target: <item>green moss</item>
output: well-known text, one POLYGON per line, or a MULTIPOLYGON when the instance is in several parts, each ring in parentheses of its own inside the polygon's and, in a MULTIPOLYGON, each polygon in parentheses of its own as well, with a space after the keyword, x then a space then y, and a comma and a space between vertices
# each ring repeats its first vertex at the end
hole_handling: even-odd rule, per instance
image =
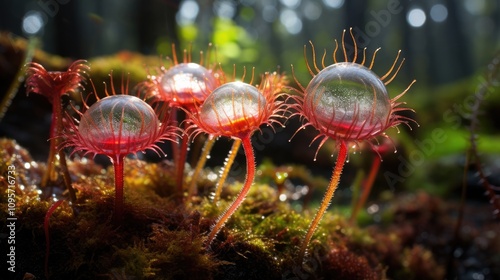
MULTIPOLYGON (((243 185, 239 182, 225 186, 219 205, 214 205, 206 195, 181 202, 174 195, 173 179, 174 165, 167 161, 160 163, 148 163, 128 158, 125 163, 125 200, 124 219, 118 224, 112 221, 114 190, 112 168, 104 169, 87 160, 70 160, 69 165, 78 198, 75 206, 65 202, 56 209, 50 218, 50 248, 48 272, 52 279, 91 279, 100 278, 123 279, 131 277, 139 279, 287 279, 303 278, 380 279, 390 278, 438 279, 444 275, 444 257, 439 255, 439 244, 416 242, 422 232, 439 235, 438 231, 447 233, 444 239, 450 241, 453 221, 447 218, 441 201, 422 193, 398 198, 393 196, 380 202, 380 216, 384 223, 361 227, 351 224, 335 204, 325 215, 313 238, 305 264, 300 264, 296 255, 314 213, 311 209, 301 212, 295 211, 289 201, 279 201, 276 188, 268 185, 277 182, 266 177, 257 179, 243 204, 223 228, 208 251, 204 245, 206 236, 215 220, 232 201, 243 185)), ((19 239, 19 257, 25 261, 17 267, 21 271, 28 271, 38 277, 43 277, 45 252, 44 217, 54 200, 45 198, 50 190, 39 190, 37 184, 45 166, 33 162, 28 153, 12 141, 2 140, 6 148, 2 153, 1 170, 5 171, 8 165, 24 166, 30 162, 31 169, 17 168, 24 181, 18 185, 16 214, 23 225, 16 234, 19 239)), ((208 189, 214 189, 213 182, 200 177, 208 189)), ((307 174, 306 170, 296 168, 291 174, 307 174)), ((2 196, 6 196, 6 185, 2 183, 2 196)), ((3 198, 0 207, 8 209, 3 198)), ((1 218, 5 220, 7 212, 1 211, 1 218)), ((55 197, 62 199, 66 197, 64 193, 55 197)), ((51 192, 59 193, 57 185, 51 192)))

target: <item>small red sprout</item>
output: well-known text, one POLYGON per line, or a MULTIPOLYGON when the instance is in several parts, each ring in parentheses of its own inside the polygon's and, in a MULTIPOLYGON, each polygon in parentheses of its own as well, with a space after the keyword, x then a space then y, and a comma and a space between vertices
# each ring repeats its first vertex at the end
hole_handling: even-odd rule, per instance
POLYGON ((390 99, 385 86, 395 78, 403 63, 403 58, 396 70, 395 67, 399 59, 400 53, 399 51, 389 71, 381 78, 371 71, 378 48, 374 53, 369 67, 365 67, 366 53, 366 47, 363 51, 363 60, 357 64, 358 55, 356 42, 351 28, 350 33, 354 43, 354 56, 352 62, 348 61, 346 46, 344 42, 345 30, 342 36, 342 49, 345 62, 338 62, 336 56, 338 45, 336 40, 336 47, 333 54, 334 64, 325 67, 325 61, 326 51, 321 61, 322 70, 319 69, 316 63, 316 55, 312 42, 313 69, 306 59, 308 69, 313 78, 305 88, 295 79, 300 88, 299 95, 293 97, 298 103, 292 106, 298 111, 293 115, 298 115, 308 121, 299 128, 299 130, 311 125, 318 130, 319 134, 312 141, 320 140, 318 150, 329 139, 336 140, 338 149, 338 156, 329 186, 314 219, 310 225, 299 252, 299 259, 303 260, 309 243, 337 188, 350 143, 358 144, 364 141, 372 146, 377 136, 387 137, 384 132, 387 129, 414 120, 396 113, 402 111, 413 111, 409 108, 397 107, 403 103, 397 102, 408 90, 415 81, 410 84, 407 89, 394 98, 390 99))
MULTIPOLYGON (((62 119, 63 115, 62 100, 62 96, 66 95, 70 92, 76 90, 86 78, 87 73, 90 69, 85 60, 79 60, 71 64, 67 71, 63 72, 55 71, 48 71, 41 65, 37 63, 29 63, 25 66, 27 78, 26 82, 27 92, 31 92, 39 94, 46 97, 52 104, 52 119, 50 131, 50 145, 49 156, 47 162, 47 169, 42 179, 41 184, 42 188, 46 187, 49 181, 53 182, 57 180, 57 174, 55 170, 55 166, 58 152, 57 149, 60 143, 61 139, 57 137, 62 130, 62 119)), ((67 170, 66 161, 64 153, 60 150, 59 155, 60 164, 63 172, 64 182, 70 194, 72 203, 76 200, 76 196, 71 186, 70 178, 67 170)))
POLYGON ((228 208, 219 218, 209 234, 206 245, 209 246, 215 238, 218 233, 229 219, 242 203, 252 184, 255 174, 255 162, 254 153, 251 142, 251 135, 263 124, 271 125, 275 123, 283 126, 279 119, 282 118, 286 110, 285 104, 281 101, 277 100, 282 94, 274 94, 279 91, 276 88, 277 84, 275 79, 270 79, 269 77, 276 74, 266 74, 261 84, 257 87, 250 84, 238 81, 233 82, 229 82, 215 89, 207 98, 200 108, 192 113, 188 112, 192 125, 190 126, 191 136, 194 137, 201 133, 206 133, 214 137, 223 136, 240 140, 245 151, 247 171, 246 178, 242 189, 234 201, 228 208))
POLYGON ((115 211, 114 216, 115 220, 121 220, 123 211, 123 160, 126 155, 149 149, 154 150, 159 154, 163 153, 156 143, 168 140, 173 142, 178 136, 178 128, 169 124, 169 114, 161 113, 158 106, 156 111, 147 103, 138 97, 127 95, 128 88, 122 88, 122 94, 117 95, 112 85, 112 96, 106 91, 106 97, 99 100, 90 107, 85 103, 86 112, 78 112, 81 121, 70 121, 70 129, 62 136, 66 137, 61 147, 73 147, 72 154, 78 152, 94 155, 100 154, 108 156, 114 165, 115 173, 115 211))
MULTIPOLYGON (((179 63, 176 55, 175 46, 172 46, 173 60, 173 65, 169 68, 161 67, 159 76, 153 75, 149 75, 147 80, 141 86, 142 90, 146 92, 146 97, 151 98, 155 102, 167 102, 171 106, 177 108, 182 108, 191 111, 195 110, 215 88, 220 85, 221 74, 215 70, 215 66, 204 65, 203 52, 200 52, 200 63, 192 63, 190 52, 184 50, 183 61, 179 63)), ((179 148, 174 148, 174 160, 177 164, 176 177, 177 187, 180 194, 183 190, 185 160, 187 155, 188 143, 188 136, 184 134, 179 148)), ((205 61, 209 62, 210 56, 209 52, 205 61)))

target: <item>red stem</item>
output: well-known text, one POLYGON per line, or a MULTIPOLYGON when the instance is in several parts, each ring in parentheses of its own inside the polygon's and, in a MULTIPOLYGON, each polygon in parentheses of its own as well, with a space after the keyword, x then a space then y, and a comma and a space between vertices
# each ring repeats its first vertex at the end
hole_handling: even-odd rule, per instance
POLYGON ((63 128, 62 106, 60 98, 56 98, 59 104, 58 107, 57 105, 58 110, 54 112, 54 116, 56 116, 56 126, 54 132, 54 134, 51 139, 51 146, 54 145, 54 153, 58 152, 59 158, 59 162, 63 178, 64 184, 69 193, 71 203, 76 203, 76 193, 72 186, 72 181, 68 169, 66 160, 66 156, 63 150, 60 148, 61 138, 59 134, 62 132, 63 128))
POLYGON ((181 141, 180 152, 178 160, 176 162, 176 181, 178 193, 182 195, 183 197, 184 181, 184 171, 187 154, 188 145, 189 137, 187 134, 183 134, 181 141))
MULTIPOLYGON (((179 146, 178 139, 177 137, 176 141, 171 141, 172 152, 173 158, 173 162, 176 163, 180 161, 178 161, 179 157, 179 146)), ((170 118, 174 121, 172 122, 177 122, 178 118, 177 115, 177 111, 178 111, 174 106, 170 112, 170 118)))
POLYGON ((124 182, 124 155, 118 155, 113 158, 114 171, 115 175, 115 197, 114 214, 113 218, 116 222, 122 220, 123 216, 123 210, 124 196, 123 192, 124 182))
POLYGON ((365 204, 373 186, 374 181, 379 170, 381 163, 380 157, 375 157, 372 163, 371 169, 369 175, 362 185, 362 194, 360 198, 356 204, 352 212, 350 220, 352 222, 356 219, 358 214, 360 210, 365 204))
POLYGON ((67 168, 66 156, 63 150, 59 150, 59 156, 60 160, 61 170, 63 177, 64 183, 68 191, 71 203, 75 204, 77 199, 75 190, 74 189, 72 185, 71 177, 69 173, 68 166, 67 168))
POLYGON ((51 120, 50 133, 49 137, 50 141, 49 155, 47 161, 47 168, 45 173, 42 178, 41 187, 44 188, 47 186, 48 182, 54 180, 55 174, 54 165, 55 167, 55 161, 57 153, 57 147, 58 141, 56 137, 60 129, 59 119, 61 118, 62 112, 61 105, 62 107, 60 96, 55 94, 52 103, 52 113, 51 120))
POLYGON ((227 209, 219 218, 216 223, 212 228, 207 240, 207 247, 209 247, 212 242, 215 238, 218 233, 222 228, 230 217, 231 217, 241 204, 244 200, 253 182, 255 175, 255 162, 254 153, 249 134, 241 139, 243 147, 245 152, 246 160, 247 172, 245 181, 243 187, 238 195, 231 205, 227 209))
POLYGON ((49 262, 50 246, 49 225, 49 220, 53 213, 64 201, 65 200, 60 200, 56 202, 51 206, 48 209, 44 219, 44 228, 46 244, 45 265, 44 263, 45 269, 45 276, 48 280, 49 276, 48 266, 49 262))
POLYGON ((322 201, 320 207, 317 212, 313 220, 310 224, 308 231, 302 244, 299 253, 299 260, 304 261, 304 259, 308 245, 311 239, 329 205, 334 193, 338 186, 343 167, 347 157, 347 147, 345 141, 340 141, 340 148, 338 154, 337 159, 328 188, 322 201))

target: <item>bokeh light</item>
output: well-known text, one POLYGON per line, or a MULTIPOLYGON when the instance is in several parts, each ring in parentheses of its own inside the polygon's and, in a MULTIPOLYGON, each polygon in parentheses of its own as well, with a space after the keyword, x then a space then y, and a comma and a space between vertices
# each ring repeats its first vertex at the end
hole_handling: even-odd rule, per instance
POLYGON ((43 17, 42 19, 42 14, 38 11, 30 11, 28 12, 27 12, 22 21, 22 28, 23 32, 27 35, 34 35, 42 31, 44 24, 43 17))
POLYGON ((414 8, 410 10, 407 15, 407 21, 409 25, 416 28, 420 27, 424 25, 426 21, 426 17, 425 13, 422 9, 418 8, 414 8))
POLYGON ((470 14, 475 15, 480 15, 485 13, 487 5, 486 0, 476 0, 472 1, 468 0, 464 0, 464 7, 470 14))
POLYGON ((291 34, 295 34, 299 33, 302 29, 302 20, 298 17, 297 13, 293 10, 287 9, 282 10, 282 11, 280 15, 280 21, 287 31, 287 32, 291 34))
POLYGON ((301 0, 280 0, 281 3, 286 7, 291 9, 295 9, 300 6, 301 0))
POLYGON ((236 12, 236 7, 234 2, 233 1, 223 0, 219 0, 214 3, 214 12, 218 17, 231 19, 235 16, 236 12))
POLYGON ((431 7, 430 13, 430 17, 433 21, 438 22, 443 22, 447 19, 448 15, 448 11, 447 7, 441 4, 436 4, 431 7))
POLYGON ((262 18, 267 22, 274 22, 278 16, 278 11, 274 5, 265 5, 262 10, 262 18))
POLYGON ((344 0, 323 0, 324 5, 330 8, 334 8, 337 9, 342 7, 344 3, 344 0))
POLYGON ((315 20, 320 18, 322 10, 320 5, 315 2, 311 1, 309 1, 305 3, 303 11, 304 13, 305 18, 309 20, 315 20))
POLYGON ((193 0, 188 0, 183 2, 182 3, 179 10, 179 11, 177 15, 177 22, 182 25, 188 24, 194 22, 199 12, 199 6, 197 2, 193 0))

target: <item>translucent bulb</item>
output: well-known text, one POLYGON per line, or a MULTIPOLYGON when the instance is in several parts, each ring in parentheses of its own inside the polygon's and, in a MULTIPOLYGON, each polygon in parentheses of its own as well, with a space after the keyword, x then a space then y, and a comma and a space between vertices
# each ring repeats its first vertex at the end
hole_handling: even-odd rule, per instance
POLYGON ((370 138, 384 130, 387 126, 391 112, 391 103, 385 86, 378 76, 369 69, 361 65, 348 62, 343 62, 328 66, 318 73, 311 81, 305 90, 303 110, 306 116, 315 126, 319 130, 324 134, 334 138, 346 140, 357 140, 370 138))
POLYGON ((239 133, 250 132, 258 128, 259 125, 267 120, 266 107, 266 98, 261 94, 257 88, 249 84, 241 82, 230 82, 218 87, 205 101, 200 109, 200 118, 204 123, 205 126, 221 135, 232 136, 239 133))
POLYGON ((218 83, 212 72, 199 64, 193 63, 182 63, 174 66, 166 71, 161 78, 160 84, 166 99, 180 105, 187 104, 191 104, 197 102, 202 102, 211 91, 217 87, 218 83))
POLYGON ((125 95, 116 95, 104 98, 92 105, 84 114, 81 119, 78 129, 83 141, 85 141, 90 146, 104 154, 111 155, 132 153, 146 148, 152 144, 152 137, 158 135, 159 126, 159 122, 153 109, 146 103, 137 97, 125 95))

